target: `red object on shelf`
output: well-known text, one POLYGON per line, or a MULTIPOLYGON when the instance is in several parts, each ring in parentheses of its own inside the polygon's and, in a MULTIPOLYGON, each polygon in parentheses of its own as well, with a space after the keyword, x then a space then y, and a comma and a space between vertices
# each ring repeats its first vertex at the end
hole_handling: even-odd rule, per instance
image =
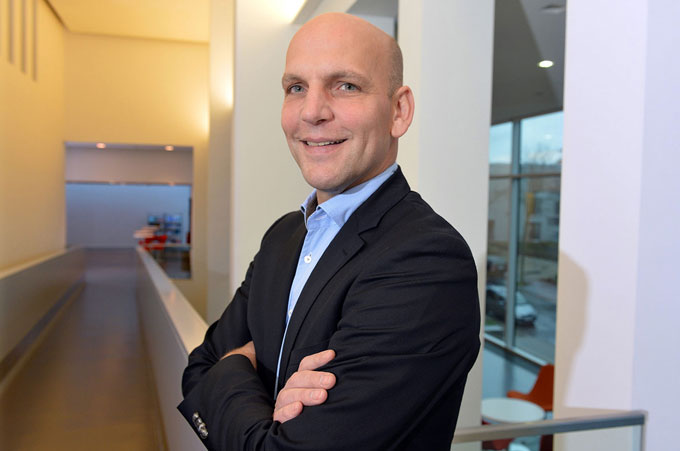
POLYGON ((554 369, 554 365, 548 364, 540 368, 535 384, 529 393, 524 393, 513 390, 507 391, 507 397, 511 398, 522 399, 536 404, 548 412, 553 410, 554 369))
POLYGON ((168 237, 167 235, 159 235, 145 238, 137 243, 142 246, 146 250, 149 252, 153 250, 163 250, 168 237))

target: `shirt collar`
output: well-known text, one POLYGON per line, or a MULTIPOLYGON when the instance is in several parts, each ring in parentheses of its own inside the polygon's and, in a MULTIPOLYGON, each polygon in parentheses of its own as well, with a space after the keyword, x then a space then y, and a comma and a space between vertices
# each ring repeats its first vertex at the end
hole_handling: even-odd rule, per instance
POLYGON ((316 203, 316 190, 313 190, 300 207, 305 219, 306 226, 308 217, 306 214, 307 208, 315 207, 315 211, 322 210, 341 228, 357 208, 369 197, 399 168, 396 162, 380 174, 365 182, 334 196, 328 200, 317 206, 316 203))

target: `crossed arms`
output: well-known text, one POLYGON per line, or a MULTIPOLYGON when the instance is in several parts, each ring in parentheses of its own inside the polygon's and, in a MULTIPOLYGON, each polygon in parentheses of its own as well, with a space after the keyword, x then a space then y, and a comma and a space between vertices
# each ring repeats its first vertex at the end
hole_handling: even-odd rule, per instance
MULTIPOLYGON (((283 423, 296 417, 302 412, 304 406, 310 406, 322 404, 327 398, 327 391, 335 385, 335 374, 328 372, 314 370, 330 362, 335 356, 335 352, 331 350, 325 350, 303 358, 297 370, 288 380, 276 399, 273 415, 273 420, 283 423)), ((223 358, 238 354, 246 356, 256 370, 257 362, 254 344, 251 340, 245 345, 229 352, 223 358)))
POLYGON ((209 449, 225 450, 334 449, 449 449, 466 376, 476 357, 479 347, 479 318, 475 267, 463 240, 443 236, 433 242, 431 235, 409 237, 409 247, 383 246, 379 252, 342 269, 346 271, 330 282, 308 314, 291 356, 298 354, 302 361, 291 358, 296 370, 274 401, 265 370, 277 367, 273 351, 265 346, 267 330, 252 313, 253 305, 268 301, 256 292, 261 283, 258 274, 263 264, 257 256, 241 288, 219 322, 211 326, 202 345, 193 352, 183 382, 185 400, 179 408, 189 421, 194 412, 200 413, 210 433, 204 442, 209 449))

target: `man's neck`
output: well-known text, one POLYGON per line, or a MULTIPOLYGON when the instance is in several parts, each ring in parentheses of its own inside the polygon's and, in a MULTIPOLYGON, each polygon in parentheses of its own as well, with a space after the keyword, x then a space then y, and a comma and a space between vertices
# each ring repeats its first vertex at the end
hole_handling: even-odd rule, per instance
POLYGON ((310 201, 305 210, 305 214, 307 220, 316 209, 319 204, 318 199, 318 192, 316 197, 315 195, 310 201))

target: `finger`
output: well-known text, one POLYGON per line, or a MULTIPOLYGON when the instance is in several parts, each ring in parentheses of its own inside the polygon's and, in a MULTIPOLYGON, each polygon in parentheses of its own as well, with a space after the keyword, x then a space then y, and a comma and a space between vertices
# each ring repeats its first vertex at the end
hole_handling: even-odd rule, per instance
POLYGON ((328 395, 326 390, 320 389, 296 388, 284 388, 277 396, 275 409, 292 403, 299 402, 306 406, 310 406, 322 404, 326 401, 328 395))
POLYGON ((330 389, 336 384, 336 378, 334 374, 328 372, 324 372, 307 370, 308 371, 299 371, 294 373, 287 381, 285 387, 288 388, 317 388, 330 389))
POLYGON ((330 362, 335 356, 335 351, 330 349, 326 350, 318 353, 309 355, 303 358, 299 366, 298 371, 310 370, 314 370, 330 362))
POLYGON ((274 411, 273 417, 274 421, 279 421, 281 424, 296 417, 302 412, 303 408, 302 403, 298 402, 293 402, 295 403, 288 404, 274 411))

